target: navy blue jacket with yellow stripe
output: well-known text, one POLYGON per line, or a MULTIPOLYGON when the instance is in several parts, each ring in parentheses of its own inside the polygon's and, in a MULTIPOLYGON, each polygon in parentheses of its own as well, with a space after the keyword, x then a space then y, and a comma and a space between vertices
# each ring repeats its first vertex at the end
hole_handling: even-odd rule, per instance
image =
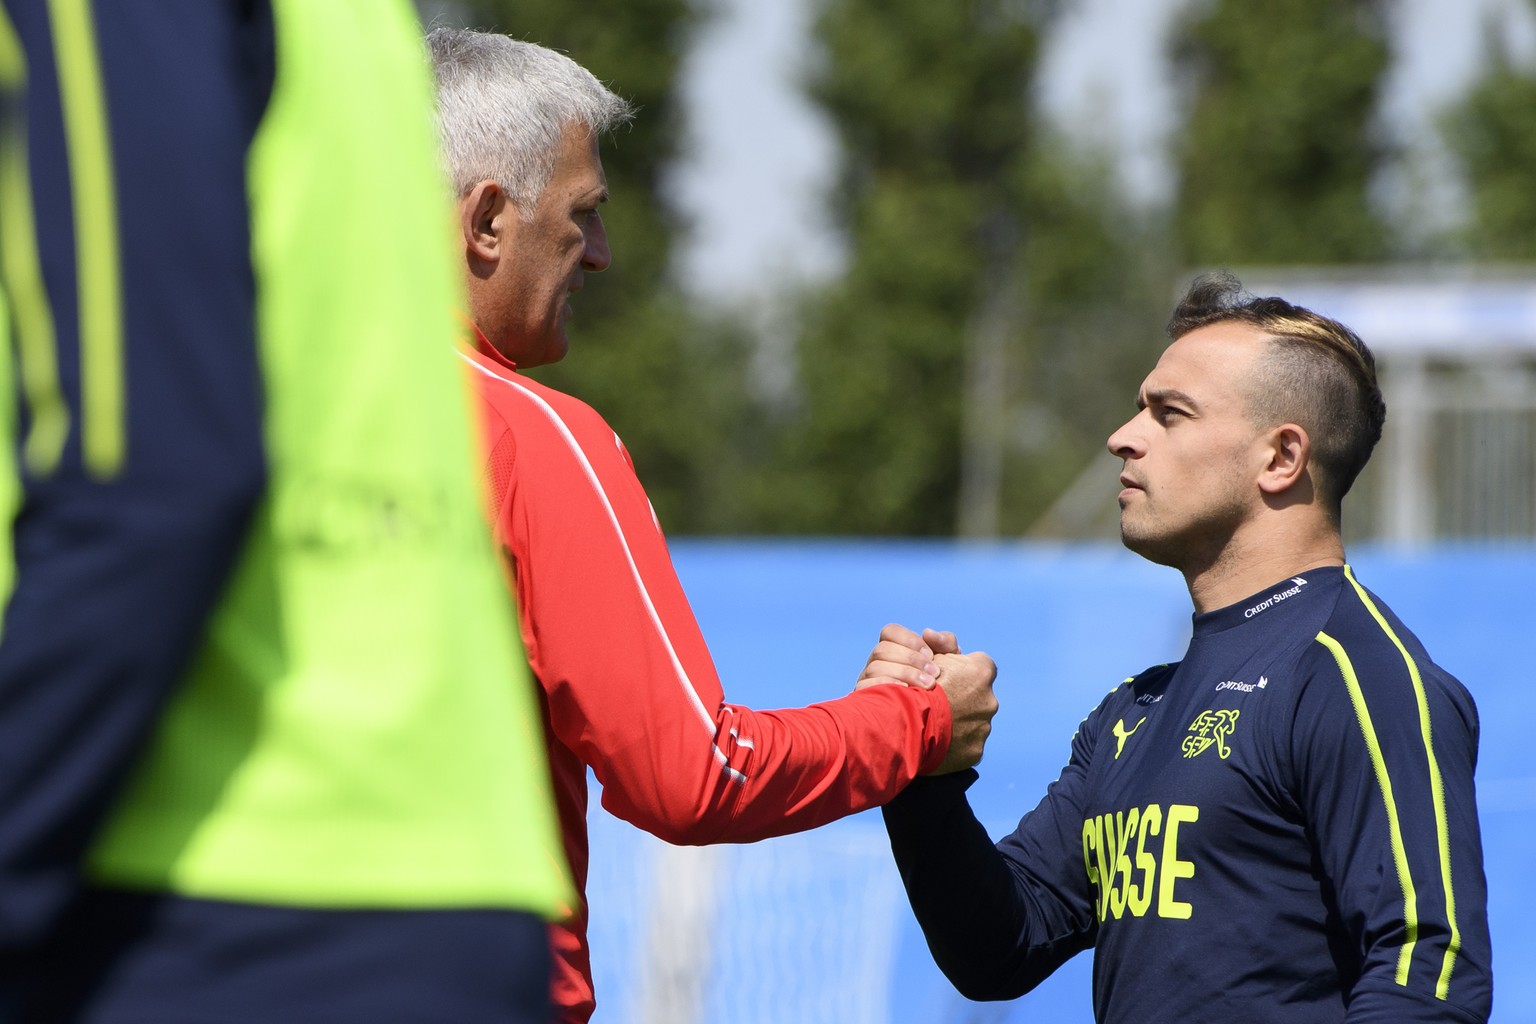
POLYGON ((1094 948, 1094 1009, 1102 1024, 1181 1022, 1485 1021, 1493 991, 1485 883, 1473 780, 1479 732, 1475 704, 1463 685, 1432 662, 1415 636, 1344 567, 1308 571, 1231 606, 1197 616, 1184 660, 1147 670, 1114 689, 1078 727, 1067 766, 1015 832, 993 845, 963 796, 975 772, 917 781, 884 811, 907 892, 938 964, 961 992, 974 999, 1007 999, 1025 993, 1073 954, 1094 948))

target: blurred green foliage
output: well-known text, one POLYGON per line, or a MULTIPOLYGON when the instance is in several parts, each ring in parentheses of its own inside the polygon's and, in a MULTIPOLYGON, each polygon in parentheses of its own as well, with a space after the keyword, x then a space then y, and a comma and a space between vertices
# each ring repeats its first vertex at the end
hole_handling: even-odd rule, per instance
POLYGON ((765 518, 790 531, 872 534, 940 534, 954 531, 962 461, 962 413, 974 315, 990 292, 1013 287, 1026 215, 1022 185, 1031 124, 1027 99, 1037 34, 1004 0, 962 0, 937 4, 919 0, 832 0, 821 7, 815 30, 825 50, 810 83, 811 94, 829 115, 842 142, 843 164, 832 210, 852 244, 846 276, 809 301, 797 353, 799 408, 781 443, 772 486, 764 496, 765 518))
MULTIPOLYGON (((709 14, 709 0, 474 0, 459 23, 509 32, 568 52, 639 107, 636 122, 603 145, 613 200, 603 211, 616 261, 577 301, 570 358, 535 375, 594 404, 621 433, 669 533, 1112 536, 1116 465, 1102 441, 1131 411, 1136 388, 1164 343, 1161 326, 1190 266, 1354 263, 1392 258, 1399 243, 1371 201, 1371 187, 1392 154, 1376 130, 1376 108, 1388 61, 1386 0, 1277 0, 1261 9, 1233 0, 1188 5, 1175 27, 1168 56, 1183 88, 1183 124, 1170 139, 1177 181, 1167 208, 1140 208, 1124 197, 1110 158, 1089 137, 1037 119, 1033 95, 1040 42, 1065 4, 1048 0, 816 0, 812 58, 804 85, 839 139, 842 163, 824 214, 847 240, 844 272, 787 300, 778 322, 792 325, 787 343, 771 349, 782 387, 764 386, 766 350, 748 311, 703 310, 669 276, 683 223, 667 192, 667 170, 681 158, 680 64, 709 14)), ((1467 247, 1479 255, 1529 258, 1536 246, 1536 79, 1501 60, 1457 114, 1452 134, 1473 184, 1477 218, 1467 247)))
POLYGON ((1369 187, 1387 153, 1373 126, 1382 77, 1389 63, 1385 0, 1274 0, 1259 7, 1241 0, 1218 0, 1192 7, 1176 31, 1173 54, 1190 99, 1176 148, 1179 178, 1175 224, 1183 258, 1192 265, 1345 263, 1380 259, 1388 255, 1388 231, 1369 201, 1369 187))
POLYGON ((1116 194, 1103 162, 1073 151, 1033 116, 1032 92, 1039 38, 1051 12, 1045 5, 993 0, 933 4, 918 0, 825 0, 814 27, 823 51, 807 86, 842 140, 843 164, 829 213, 850 240, 846 274, 806 298, 795 357, 797 403, 780 428, 769 468, 757 475, 756 530, 886 535, 1013 534, 1027 532, 1100 449, 1116 409, 1128 407, 1140 361, 1117 358, 1128 348, 1155 351, 1155 319, 1146 319, 1149 294, 1162 306, 1168 284, 1149 285, 1146 231, 1116 194))
POLYGON ((1445 120, 1445 132, 1464 169, 1472 203, 1471 217, 1463 238, 1464 252, 1475 260, 1536 260, 1536 70, 1519 67, 1513 60, 1503 39, 1490 28, 1486 45, 1490 55, 1481 79, 1445 120))

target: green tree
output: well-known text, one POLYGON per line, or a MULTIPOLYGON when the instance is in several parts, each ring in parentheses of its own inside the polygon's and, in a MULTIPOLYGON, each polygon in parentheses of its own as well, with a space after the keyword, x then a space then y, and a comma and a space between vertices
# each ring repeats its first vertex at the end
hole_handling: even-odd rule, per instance
MULTIPOLYGON (((629 445, 664 524, 672 533, 969 534, 1081 532, 1084 517, 1074 508, 1041 518, 1087 463, 1103 460, 1102 439, 1116 423, 1155 347, 1171 284, 1154 257, 1168 248, 1116 195, 1106 160, 1077 153, 1032 117, 1030 92, 1040 9, 1014 0, 971 0, 957 5, 832 0, 816 27, 825 55, 809 86, 843 137, 845 160, 829 214, 847 235, 851 259, 845 277, 801 297, 793 393, 769 404, 749 387, 751 335, 727 314, 706 319, 670 285, 664 269, 678 222, 661 189, 663 168, 676 157, 678 116, 672 83, 680 45, 699 21, 685 4, 646 0, 643 17, 609 0, 579 7, 484 2, 466 22, 507 31, 569 51, 642 108, 635 127, 604 147, 614 200, 606 210, 616 265, 580 296, 568 361, 535 373, 601 408, 629 445)), ((1112 472, 1104 489, 1112 510, 1112 472)))
POLYGON ((1003 534, 1028 533, 1036 536, 1114 538, 1118 533, 1118 466, 1104 446, 1109 433, 1131 415, 1138 386, 1166 342, 1162 330, 1181 269, 1168 242, 1168 227, 1161 212, 1139 209, 1123 196, 1110 155, 1082 150, 1057 129, 1045 127, 1028 166, 1027 190, 1030 225, 1023 259, 1025 303, 1021 352, 1015 361, 1014 402, 999 521, 1003 534))
POLYGON ((1536 260, 1536 70, 1516 66, 1502 40, 1490 30, 1487 47, 1491 54, 1483 76, 1445 120, 1446 135, 1465 172, 1472 202, 1471 221, 1466 232, 1465 251, 1471 258, 1505 260, 1536 260))
POLYGON ((830 0, 820 10, 815 29, 825 54, 810 83, 811 94, 831 118, 843 143, 843 165, 831 212, 850 238, 851 259, 844 278, 808 301, 797 357, 799 402, 782 438, 778 471, 767 478, 756 503, 765 529, 866 534, 943 534, 955 530, 961 468, 968 353, 995 323, 1009 324, 1024 225, 1020 180, 1030 123, 1028 92, 1036 45, 1034 29, 1008 0, 962 0, 958 2, 830 0))
POLYGON ((719 532, 733 527, 737 475, 747 470, 739 449, 751 443, 754 408, 747 386, 749 335, 727 317, 699 317, 669 277, 670 262, 682 220, 664 188, 667 169, 679 158, 682 118, 677 82, 680 64, 704 15, 690 0, 591 0, 577 5, 560 0, 475 0, 459 4, 454 23, 512 34, 567 53, 637 107, 635 122, 604 142, 602 157, 612 199, 602 210, 613 255, 612 268, 590 280, 574 305, 570 355, 561 363, 531 371, 539 380, 582 398, 602 412, 627 444, 662 523, 673 533, 719 532))
POLYGON ((1031 97, 1038 35, 1047 27, 1052 5, 989 0, 944 4, 834 0, 823 7, 816 29, 824 54, 808 88, 842 137, 842 170, 830 210, 849 240, 850 262, 842 278, 807 298, 797 356, 798 400, 780 422, 774 471, 756 477, 755 528, 826 534, 947 535, 1080 534, 1097 512, 1053 511, 1058 496, 1100 459, 1106 468, 1103 496, 1113 508, 1113 468, 1102 447, 1156 346, 1171 284, 1157 225, 1121 199, 1107 158, 1079 148, 1034 115, 1031 97))
POLYGON ((1389 234, 1368 200, 1368 189, 1385 153, 1373 130, 1373 118, 1388 57, 1385 6, 1380 0, 1276 0, 1260 9, 1239 0, 1216 0, 1197 7, 1176 30, 1172 55, 1189 88, 1188 114, 1177 150, 1179 181, 1175 221, 1183 258, 1190 264, 1357 262, 1379 259, 1387 253, 1389 234))

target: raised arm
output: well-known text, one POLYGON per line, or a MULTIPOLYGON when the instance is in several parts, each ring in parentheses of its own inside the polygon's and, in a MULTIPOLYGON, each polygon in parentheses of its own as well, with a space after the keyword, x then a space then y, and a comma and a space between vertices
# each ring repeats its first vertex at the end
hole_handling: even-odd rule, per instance
POLYGON ((895 623, 886 625, 855 688, 861 689, 893 682, 928 688, 937 680, 949 701, 951 714, 951 741, 943 762, 926 774, 947 774, 978 765, 998 706, 993 690, 997 667, 985 653, 961 654, 957 638, 952 632, 925 629, 921 634, 895 623))
POLYGON ((994 845, 970 808, 964 793, 977 777, 974 771, 917 780, 883 810, 892 848, 909 900, 937 965, 961 994, 976 1000, 1012 999, 1030 990, 1072 956, 1092 945, 1096 924, 1093 895, 1083 864, 1080 835, 1083 812, 1079 799, 1086 776, 1086 756, 1093 746, 1085 736, 1094 721, 1090 716, 1074 739, 1072 759, 1035 809, 1025 816, 1014 833, 994 845))
MULTIPOLYGON (((878 685, 804 708, 758 711, 726 702, 716 670, 677 576, 648 501, 621 446, 595 412, 575 401, 544 389, 507 413, 514 420, 493 446, 492 458, 513 466, 499 483, 498 539, 512 563, 530 661, 545 690, 553 735, 591 767, 603 785, 603 803, 611 812, 671 842, 751 841, 801 830, 886 802, 919 773, 940 767, 949 748, 950 709, 943 689, 878 685)), ((816 671, 780 658, 764 671, 816 671)))

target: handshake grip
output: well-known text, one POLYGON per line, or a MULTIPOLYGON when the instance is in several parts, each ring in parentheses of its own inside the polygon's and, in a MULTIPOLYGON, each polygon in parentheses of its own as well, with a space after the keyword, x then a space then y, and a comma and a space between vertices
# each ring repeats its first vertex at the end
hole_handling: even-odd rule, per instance
POLYGON ((971 768, 980 762, 991 730, 991 722, 999 707, 994 691, 996 665, 988 655, 977 652, 972 654, 944 653, 934 655, 939 671, 937 681, 949 700, 952 724, 950 745, 942 762, 931 774, 940 775, 971 768))
POLYGON ((894 623, 884 627, 855 688, 894 683, 929 688, 940 686, 949 703, 952 723, 950 745, 941 764, 930 775, 947 774, 975 766, 981 759, 999 705, 993 691, 997 665, 983 652, 961 653, 954 633, 926 629, 920 634, 894 623))

